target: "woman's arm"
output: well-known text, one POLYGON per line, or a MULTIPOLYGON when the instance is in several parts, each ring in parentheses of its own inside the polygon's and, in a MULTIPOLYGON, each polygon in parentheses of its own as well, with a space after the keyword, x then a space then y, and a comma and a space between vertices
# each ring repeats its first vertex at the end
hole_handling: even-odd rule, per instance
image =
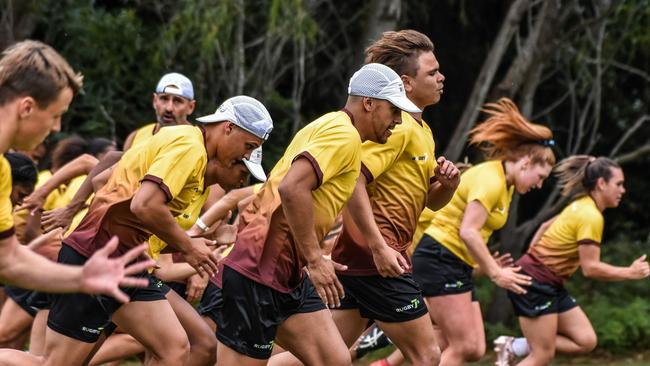
POLYGON ((500 287, 522 294, 526 292, 522 286, 527 286, 531 284, 531 278, 526 275, 519 274, 521 267, 501 267, 492 256, 480 233, 481 229, 487 220, 488 216, 488 211, 480 202, 475 200, 468 203, 465 209, 459 232, 460 237, 467 247, 470 254, 485 274, 489 276, 492 281, 500 287))
POLYGON ((43 205, 49 194, 60 186, 81 175, 88 174, 97 165, 98 161, 96 158, 88 154, 84 154, 69 162, 55 172, 56 173, 41 186, 23 200, 23 204, 17 210, 27 209, 33 212, 34 211, 40 209, 43 205))
POLYGON ((579 246, 579 253, 580 263, 584 276, 590 278, 605 281, 635 280, 645 278, 650 275, 650 269, 645 254, 638 258, 628 267, 623 267, 611 265, 601 261, 600 256, 601 251, 599 244, 584 244, 579 246))

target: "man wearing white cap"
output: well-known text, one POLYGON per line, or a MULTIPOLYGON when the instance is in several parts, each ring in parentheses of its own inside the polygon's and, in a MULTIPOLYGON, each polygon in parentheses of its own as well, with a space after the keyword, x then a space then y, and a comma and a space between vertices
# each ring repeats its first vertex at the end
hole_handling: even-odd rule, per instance
POLYGON ((148 124, 132 132, 125 141, 123 149, 124 151, 128 150, 131 146, 146 140, 159 131, 161 127, 172 126, 183 124, 189 124, 188 117, 194 111, 196 104, 192 82, 185 76, 179 73, 167 73, 159 81, 153 94, 152 104, 156 115, 156 122, 148 124))
MULTIPOLYGON (((217 160, 222 166, 230 166, 235 162, 246 158, 265 141, 273 127, 269 113, 259 101, 244 95, 228 99, 214 114, 201 118, 201 126, 184 125, 167 127, 157 133, 145 144, 137 144, 124 154, 113 170, 106 184, 96 194, 85 217, 74 231, 64 239, 58 262, 81 264, 102 247, 106 237, 119 236, 118 253, 122 253, 155 235, 182 254, 187 262, 201 274, 215 275, 219 259, 208 245, 215 245, 214 241, 201 238, 190 238, 173 217, 182 213, 201 196, 205 187, 205 175, 209 160, 217 160)), ((91 351, 107 323, 111 321, 130 334, 150 351, 152 356, 159 364, 172 365, 207 364, 202 355, 191 358, 188 337, 158 282, 152 279, 148 288, 128 292, 132 302, 122 305, 112 298, 75 294, 53 298, 48 323, 44 359, 45 364, 81 365, 91 351)), ((150 278, 149 273, 142 273, 143 277, 150 278)))
POLYGON ((259 365, 269 358, 275 341, 310 365, 351 365, 350 356, 326 306, 338 306, 344 290, 334 273, 345 268, 324 257, 319 245, 354 189, 361 168, 361 143, 367 140, 385 144, 394 127, 401 122, 401 110, 420 112, 406 97, 400 77, 388 67, 378 64, 369 64, 357 71, 350 80, 347 103, 341 111, 328 113, 312 122, 298 132, 258 193, 240 216, 240 230, 233 250, 224 260, 217 278, 222 287, 223 305, 217 317, 218 333, 218 365, 259 365), (309 277, 302 271, 306 267, 309 277))

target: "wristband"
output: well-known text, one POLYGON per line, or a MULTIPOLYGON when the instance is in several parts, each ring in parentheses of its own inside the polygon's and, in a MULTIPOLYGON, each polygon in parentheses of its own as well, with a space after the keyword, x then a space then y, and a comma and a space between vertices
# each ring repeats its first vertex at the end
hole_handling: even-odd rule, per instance
POLYGON ((195 224, 204 232, 208 231, 209 227, 205 224, 201 218, 199 217, 196 221, 196 223, 195 224))

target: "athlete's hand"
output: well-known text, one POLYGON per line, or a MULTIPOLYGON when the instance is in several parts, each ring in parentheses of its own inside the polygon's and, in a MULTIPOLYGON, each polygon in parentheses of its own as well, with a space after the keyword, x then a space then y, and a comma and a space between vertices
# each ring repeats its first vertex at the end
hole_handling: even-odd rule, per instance
POLYGON ((499 266, 500 267, 510 267, 513 265, 514 261, 510 253, 506 253, 502 255, 497 251, 495 251, 492 255, 494 259, 499 266))
POLYGON ((638 258, 628 267, 630 272, 629 277, 631 279, 642 279, 648 277, 650 274, 650 266, 647 261, 647 257, 645 254, 638 258))
POLYGON ((45 211, 42 215, 41 219, 41 223, 43 227, 45 232, 48 232, 55 229, 55 228, 62 227, 64 232, 68 230, 75 216, 85 205, 78 206, 72 205, 67 205, 67 206, 49 211, 45 211))
POLYGON ((511 291, 517 294, 524 294, 527 292, 523 286, 530 286, 532 282, 532 278, 526 275, 518 273, 521 269, 521 267, 501 267, 495 275, 491 276, 491 280, 498 286, 511 291))
POLYGON ((186 292, 187 297, 186 298, 189 303, 192 303, 201 299, 209 281, 209 277, 205 275, 201 275, 197 273, 189 277, 186 282, 187 287, 186 292))
POLYGON ((344 298, 344 290, 334 270, 341 271, 346 271, 348 267, 335 262, 328 258, 321 256, 317 261, 309 263, 307 266, 309 277, 317 292, 327 307, 340 307, 340 298, 344 298))
POLYGON ((29 195, 23 199, 22 204, 17 207, 15 211, 29 210, 31 216, 38 210, 42 209, 47 197, 43 195, 41 190, 37 189, 29 195))
POLYGON ((437 160, 437 165, 434 171, 437 180, 444 188, 455 190, 458 186, 460 182, 460 172, 458 168, 454 164, 454 163, 448 160, 444 156, 440 156, 437 160))
POLYGON ((209 246, 213 246, 217 244, 216 241, 203 238, 190 238, 191 244, 189 251, 183 253, 185 260, 201 275, 205 274, 212 276, 217 273, 217 269, 219 258, 209 246))
POLYGON ((82 267, 81 292, 92 294, 104 294, 109 295, 121 302, 125 303, 129 301, 128 296, 118 287, 146 287, 150 282, 145 278, 130 276, 139 273, 155 265, 154 261, 150 259, 128 265, 144 252, 148 246, 146 243, 133 248, 123 255, 115 258, 109 258, 109 255, 113 253, 117 247, 118 243, 117 237, 113 237, 104 247, 94 253, 82 267))
POLYGON ((236 239, 238 230, 237 225, 224 224, 217 227, 213 230, 211 229, 207 232, 201 236, 215 241, 217 245, 226 245, 234 243, 236 239))
POLYGON ((397 251, 387 245, 383 245, 377 250, 372 252, 373 256, 373 260, 378 270, 379 274, 383 277, 398 277, 409 269, 408 261, 397 251))

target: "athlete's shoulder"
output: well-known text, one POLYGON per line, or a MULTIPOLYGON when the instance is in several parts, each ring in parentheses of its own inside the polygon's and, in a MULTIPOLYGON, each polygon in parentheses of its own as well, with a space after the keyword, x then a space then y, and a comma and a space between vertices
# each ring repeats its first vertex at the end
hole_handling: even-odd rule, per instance
POLYGON ((596 223, 600 223, 604 222, 604 218, 601 211, 598 208, 593 200, 590 196, 587 195, 576 199, 571 202, 564 211, 566 211, 568 215, 581 221, 587 221, 596 223))

